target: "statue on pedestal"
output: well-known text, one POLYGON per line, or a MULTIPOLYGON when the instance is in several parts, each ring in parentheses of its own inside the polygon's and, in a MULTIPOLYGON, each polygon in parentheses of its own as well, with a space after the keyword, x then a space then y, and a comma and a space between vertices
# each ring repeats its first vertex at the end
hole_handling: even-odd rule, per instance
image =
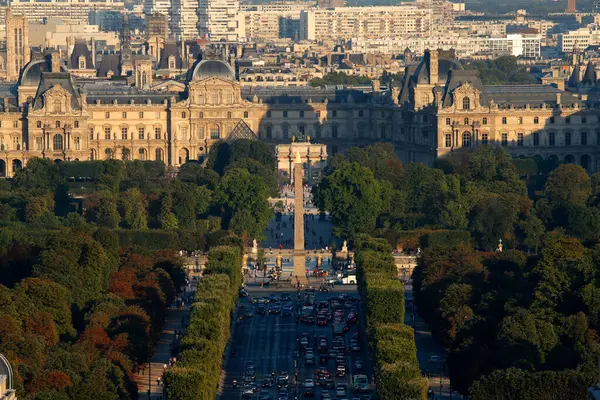
POLYGON ((347 242, 348 241, 344 240, 341 251, 344 253, 347 253, 348 251, 347 242))
POLYGON ((254 238, 252 244, 253 242, 252 252, 253 254, 257 254, 258 250, 258 246, 256 238, 255 240, 254 238))
POLYGON ((504 251, 503 250, 503 248, 502 239, 499 239, 499 243, 497 247, 497 251, 500 252, 504 251))

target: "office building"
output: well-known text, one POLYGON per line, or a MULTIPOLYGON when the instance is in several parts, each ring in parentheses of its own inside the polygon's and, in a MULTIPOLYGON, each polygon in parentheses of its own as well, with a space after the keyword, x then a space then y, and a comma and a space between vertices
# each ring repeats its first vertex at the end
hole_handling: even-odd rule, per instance
POLYGON ((171 15, 171 30, 172 36, 177 40, 196 39, 198 36, 198 30, 199 18, 198 14, 199 10, 199 4, 198 0, 172 0, 171 15))
POLYGON ((10 5, 13 14, 18 15, 25 15, 30 23, 38 23, 43 24, 50 18, 57 18, 69 24, 75 24, 85 22, 87 24, 90 12, 97 11, 115 11, 120 12, 124 10, 124 3, 110 0, 98 2, 87 0, 81 0, 51 1, 53 2, 39 1, 11 0, 10 5))
POLYGON ((600 44, 600 30, 595 27, 586 27, 564 33, 558 35, 558 47, 562 53, 571 53, 576 50, 581 51, 592 45, 596 45, 600 44))
POLYGON ((430 35, 432 25, 432 11, 428 9, 423 9, 412 6, 371 6, 369 7, 343 7, 331 9, 318 9, 302 11, 300 17, 300 40, 320 41, 325 40, 337 40, 355 38, 368 39, 391 38, 397 38, 409 35, 430 35))
POLYGON ((238 11, 239 11, 239 0, 198 0, 198 30, 200 37, 215 40, 237 41, 240 35, 238 11))

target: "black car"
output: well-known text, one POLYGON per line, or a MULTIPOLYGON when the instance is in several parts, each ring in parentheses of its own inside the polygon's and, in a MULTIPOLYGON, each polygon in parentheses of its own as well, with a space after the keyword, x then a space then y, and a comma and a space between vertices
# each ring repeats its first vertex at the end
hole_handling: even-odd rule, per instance
POLYGON ((270 378, 264 378, 262 381, 261 386, 264 388, 272 387, 273 382, 272 381, 270 378))
POLYGON ((283 293, 281 296, 281 301, 291 301, 291 297, 290 294, 286 293, 283 293))
POLYGON ((266 312, 266 307, 265 307, 261 305, 256 308, 256 312, 258 315, 262 315, 264 316, 266 312))
POLYGON ((281 313, 281 306, 275 305, 270 307, 268 312, 269 312, 270 315, 277 315, 281 313))

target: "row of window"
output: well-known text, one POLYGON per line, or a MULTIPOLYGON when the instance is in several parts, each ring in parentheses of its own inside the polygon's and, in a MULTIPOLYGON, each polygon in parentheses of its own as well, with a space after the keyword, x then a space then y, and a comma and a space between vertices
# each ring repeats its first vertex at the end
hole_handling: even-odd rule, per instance
MULTIPOLYGON (((468 125, 477 121, 474 120, 467 117, 463 119, 464 125, 468 125)), ((484 117, 480 120, 482 125, 488 125, 488 118, 484 117)), ((444 123, 449 127, 452 123, 452 118, 446 118, 444 123)), ((524 124, 524 117, 517 117, 517 124, 524 124)), ((556 119, 552 116, 547 119, 549 124, 554 124, 556 119)), ((501 121, 504 125, 508 124, 508 117, 502 117, 501 121)), ((539 117, 533 117, 533 124, 539 124, 539 117)), ((570 125, 571 121, 571 117, 565 117, 565 123, 570 125)), ((583 124, 587 123, 587 117, 581 117, 581 123, 583 124)), ((426 122, 426 120, 423 121, 426 122)))
MULTIPOLYGON (((464 132, 462 135, 462 147, 470 147, 472 144, 472 132, 464 132)), ((564 137, 564 146, 572 146, 572 132, 565 132, 564 137)), ((548 146, 556 146, 556 134, 553 132, 548 132, 548 146)), ((580 145, 584 146, 588 144, 588 132, 580 132, 580 145)), ((540 144, 540 133, 536 131, 533 135, 533 146, 538 147, 540 144)), ((502 132, 500 142, 502 146, 508 146, 508 133, 502 132)), ((524 144, 524 133, 517 133, 517 146, 522 147, 524 144)), ((445 147, 452 147, 452 134, 445 134, 445 147)), ((486 145, 489 141, 489 137, 488 133, 483 133, 481 136, 481 144, 486 145)), ((600 132, 597 132, 597 138, 599 144, 600 142, 600 132)))
MULTIPOLYGON (((187 112, 182 110, 181 114, 181 118, 185 119, 186 117, 187 119, 187 112)), ((246 111, 243 114, 243 118, 249 118, 249 113, 250 112, 246 111)), ((107 112, 106 111, 105 116, 106 119, 110 119, 111 112, 107 112)), ((122 119, 127 119, 127 112, 122 112, 122 119)), ((144 112, 139 112, 139 119, 143 119, 144 117, 144 112)), ((198 117, 200 118, 204 118, 204 112, 199 112, 198 117)), ((232 112, 228 112, 227 114, 227 118, 232 118, 232 112)), ((160 118, 160 113, 156 113, 158 114, 154 117, 156 118, 160 118)))
MULTIPOLYGON (((303 111, 299 111, 298 114, 299 118, 304 118, 305 116, 305 112, 303 111)), ((315 111, 316 118, 320 118, 321 117, 321 113, 320 109, 315 111)), ((267 119, 272 117, 272 111, 268 110, 266 114, 267 119)), ((283 113, 283 118, 287 118, 289 114, 287 110, 285 110, 281 113, 283 113)), ((359 118, 364 116, 364 111, 359 109, 358 114, 359 118)), ((332 113, 332 117, 337 117, 337 110, 332 110, 331 113, 332 113)), ((384 112, 382 110, 382 117, 384 116, 384 112)))
MULTIPOLYGON (((129 128, 121 128, 121 139, 123 140, 134 139, 134 132, 129 132, 129 128)), ((116 139, 116 134, 113 133, 111 127, 104 127, 104 140, 111 140, 116 139)), ((146 140, 146 131, 144 127, 139 127, 137 130, 138 135, 138 139, 142 140, 146 140)), ((162 139, 162 132, 160 127, 156 127, 158 128, 154 128, 154 139, 162 139)), ((94 128, 90 128, 90 139, 94 141, 95 137, 94 128)), ((181 131, 187 137, 187 128, 182 128, 181 131)))
MULTIPOLYGON (((289 139, 290 124, 282 124, 281 128, 282 130, 282 139, 289 139)), ((273 127, 271 124, 267 124, 265 128, 266 139, 273 139, 273 127)), ((322 124, 314 124, 315 138, 321 138, 322 134, 322 124)), ((331 138, 338 138, 338 125, 331 125, 331 138)), ((303 123, 297 126, 299 134, 302 136, 306 134, 306 127, 303 123)))

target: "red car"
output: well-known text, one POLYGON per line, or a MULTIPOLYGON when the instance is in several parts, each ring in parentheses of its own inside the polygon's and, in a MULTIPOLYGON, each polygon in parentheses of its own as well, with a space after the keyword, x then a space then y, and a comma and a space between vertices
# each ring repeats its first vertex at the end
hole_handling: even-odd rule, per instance
POLYGON ((322 326, 326 326, 327 324, 327 319, 323 318, 318 318, 317 321, 317 325, 322 326))

